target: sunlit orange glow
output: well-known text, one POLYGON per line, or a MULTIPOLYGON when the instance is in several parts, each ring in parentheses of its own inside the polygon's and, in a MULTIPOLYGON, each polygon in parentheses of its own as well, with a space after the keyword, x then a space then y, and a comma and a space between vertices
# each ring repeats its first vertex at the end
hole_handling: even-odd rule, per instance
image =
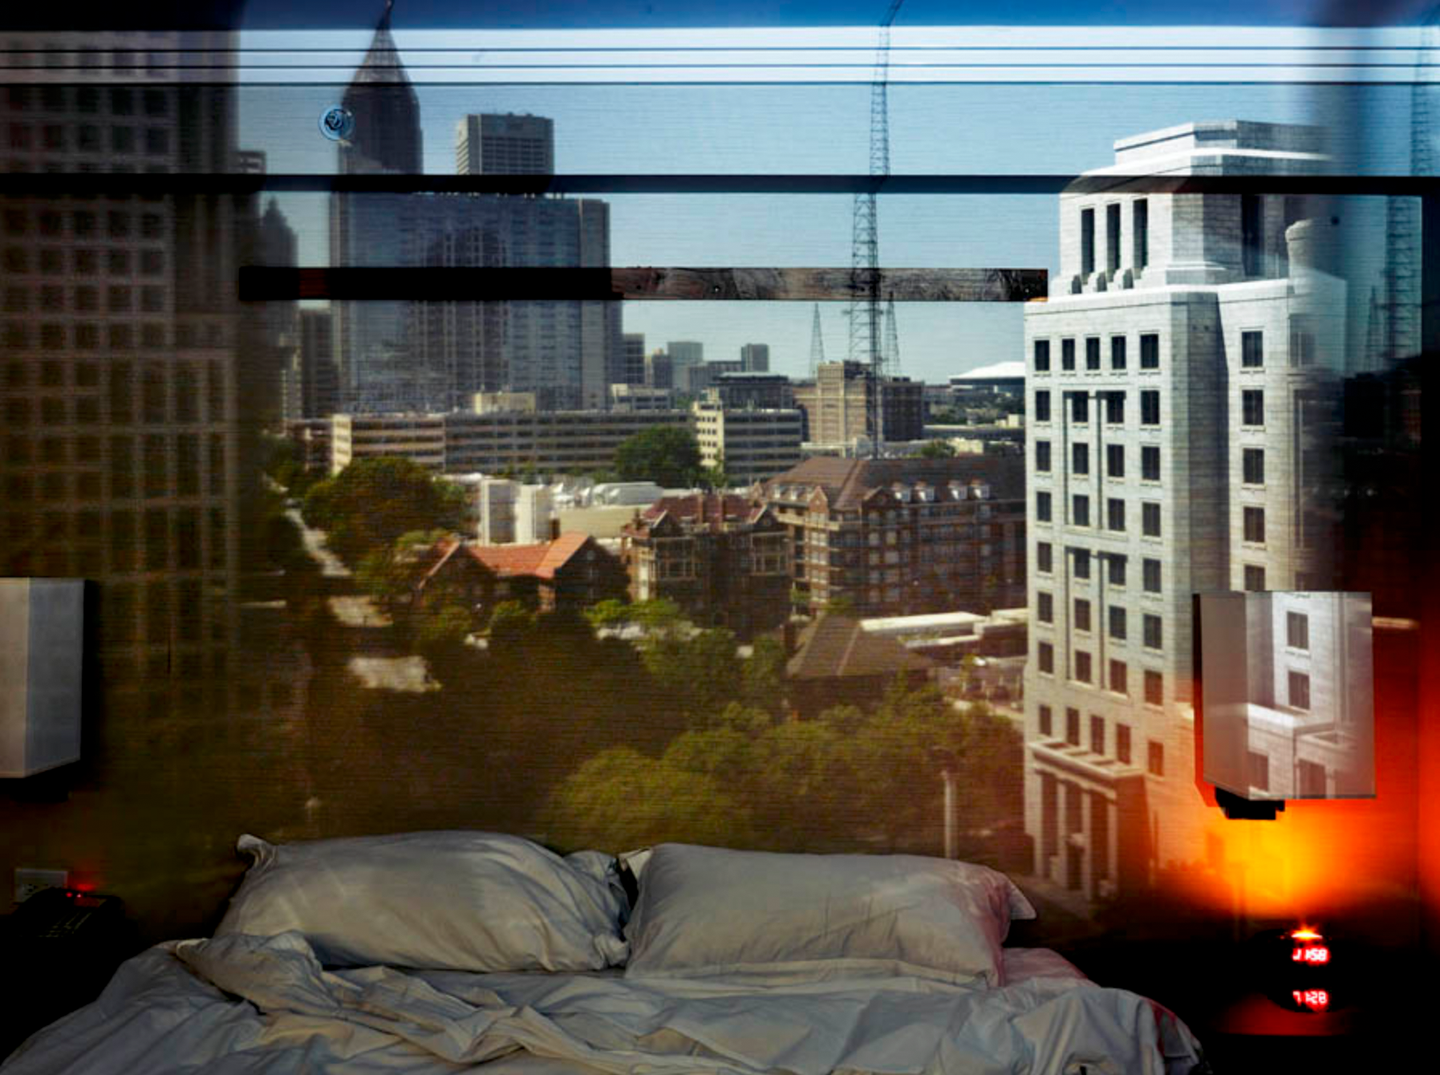
POLYGON ((1291 937, 1298 940, 1317 940, 1322 939, 1322 934, 1312 929, 1304 928, 1291 932, 1291 937))

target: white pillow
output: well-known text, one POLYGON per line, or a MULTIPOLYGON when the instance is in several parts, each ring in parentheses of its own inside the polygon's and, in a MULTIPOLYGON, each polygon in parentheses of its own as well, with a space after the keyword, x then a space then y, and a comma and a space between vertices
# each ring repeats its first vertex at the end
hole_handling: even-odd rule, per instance
POLYGON ((626 977, 720 977, 774 983, 885 975, 908 975, 955 983, 981 979, 993 986, 1003 985, 1002 945, 1011 919, 1034 918, 1035 910, 1007 877, 984 866, 917 856, 772 854, 663 843, 655 848, 639 879, 639 898, 626 931, 631 951, 626 977))
POLYGON ((217 936, 240 933, 270 936, 297 929, 307 937, 322 963, 334 966, 382 965, 471 971, 594 970, 623 962, 628 949, 619 933, 623 906, 618 896, 589 869, 577 869, 541 846, 513 835, 447 830, 273 845, 249 834, 241 836, 236 847, 255 858, 217 931, 217 936))

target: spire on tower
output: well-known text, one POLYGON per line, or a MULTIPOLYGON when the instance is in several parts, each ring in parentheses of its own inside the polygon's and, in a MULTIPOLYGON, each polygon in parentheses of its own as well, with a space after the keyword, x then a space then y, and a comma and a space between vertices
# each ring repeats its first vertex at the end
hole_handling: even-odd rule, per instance
POLYGON ((809 371, 811 377, 815 377, 819 365, 825 361, 819 306, 817 302, 814 306, 812 325, 812 335, 810 348, 809 371))

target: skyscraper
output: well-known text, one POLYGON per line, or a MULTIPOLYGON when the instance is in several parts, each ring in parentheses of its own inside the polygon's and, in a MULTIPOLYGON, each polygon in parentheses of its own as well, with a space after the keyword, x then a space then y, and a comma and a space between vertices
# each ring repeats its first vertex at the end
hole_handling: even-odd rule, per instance
POLYGON ((506 174, 554 174, 554 132, 552 119, 538 116, 507 114, 470 114, 458 121, 456 133, 456 170, 459 175, 506 174))
MULTIPOLYGON (((0 233, 4 262, 0 344, 0 407, 5 427, 0 446, 5 508, 0 526, 0 575, 79 576, 99 582, 103 628, 100 651, 107 698, 142 697, 146 719, 163 720, 177 695, 201 692, 192 712, 222 713, 228 658, 237 645, 243 532, 253 532, 245 497, 259 470, 241 465, 260 415, 270 411, 277 378, 261 376, 267 354, 255 319, 243 316, 235 285, 242 250, 252 247, 257 223, 253 196, 170 193, 137 197, 124 189, 125 172, 211 174, 235 167, 234 87, 160 68, 142 71, 74 68, 68 84, 10 85, 0 99, 0 120, 15 135, 9 155, 18 172, 116 173, 114 190, 71 197, 59 175, 43 192, 4 197, 0 233)), ((230 53, 235 43, 229 35, 113 35, 105 47, 230 53)))
POLYGON ((769 372, 769 348, 767 344, 759 343, 747 343, 740 348, 741 372, 769 372))
MULTIPOLYGON (((1309 515, 1309 491, 1320 484, 1328 417, 1345 357, 1344 283, 1323 271, 1327 220, 1303 220, 1303 207, 1293 198, 1260 194, 1101 194, 1061 194, 1061 272, 1049 302, 1025 308, 1028 408, 1027 485, 1032 497, 1029 535, 1031 650, 1026 673, 1026 830, 1035 841, 1037 873, 1091 898, 1143 889, 1164 866, 1201 857, 1207 816, 1196 788, 1192 594, 1205 591, 1326 588, 1330 575, 1309 515)), ((1231 121, 1190 124, 1119 140, 1114 166, 1086 174, 1251 174, 1261 158, 1267 172, 1296 175, 1313 169, 1321 141, 1315 128, 1231 121)))

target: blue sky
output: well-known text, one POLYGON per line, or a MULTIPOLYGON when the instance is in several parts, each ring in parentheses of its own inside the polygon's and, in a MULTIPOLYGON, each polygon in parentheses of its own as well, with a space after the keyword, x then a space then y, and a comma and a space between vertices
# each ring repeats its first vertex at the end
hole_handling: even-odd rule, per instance
MULTIPOLYGON (((453 174, 454 122, 466 112, 531 112, 555 119, 557 172, 613 173, 730 172, 863 173, 868 167, 869 74, 836 84, 614 85, 503 84, 490 75, 419 84, 427 173, 453 174)), ((1354 88, 1284 84, 1046 82, 1014 84, 901 81, 889 87, 892 173, 1072 173, 1112 163, 1114 139, 1191 120, 1231 118, 1300 122, 1331 118, 1364 98, 1367 170, 1403 173, 1408 91, 1398 87, 1354 88)), ((607 196, 612 208, 612 262, 617 265, 849 265, 852 198, 833 196, 607 196)), ((888 265, 935 267, 1000 266, 1057 270, 1057 203, 1053 197, 882 197, 880 205, 880 257, 888 265)), ((648 349, 672 339, 701 339, 708 358, 735 358, 743 342, 769 342, 774 369, 802 374, 810 352, 812 307, 798 304, 627 303, 625 329, 644 332, 648 349)), ((992 362, 1020 359, 1019 306, 912 304, 898 308, 902 373, 932 382, 992 362)), ((336 149, 319 135, 316 119, 344 90, 336 85, 246 86, 241 99, 241 145, 267 150, 271 172, 332 172, 336 149)), ((300 234, 302 264, 324 264, 326 254, 324 197, 293 196, 281 202, 300 234)), ((364 48, 369 31, 245 38, 247 47, 284 41, 364 48)), ((842 304, 821 304, 826 358, 844 357, 847 331, 842 304)), ((404 13, 425 27, 423 5, 403 0, 394 22, 402 50, 438 42, 405 29, 404 13)), ((1186 33, 1185 43, 1241 39, 1236 31, 1186 33)), ((913 14, 939 15, 936 5, 916 4, 913 14)), ((873 29, 856 29, 853 41, 872 41, 873 29)), ((1014 36, 1018 43, 1042 39, 1029 29, 1014 36)), ((445 45, 467 39, 442 34, 445 45)))

